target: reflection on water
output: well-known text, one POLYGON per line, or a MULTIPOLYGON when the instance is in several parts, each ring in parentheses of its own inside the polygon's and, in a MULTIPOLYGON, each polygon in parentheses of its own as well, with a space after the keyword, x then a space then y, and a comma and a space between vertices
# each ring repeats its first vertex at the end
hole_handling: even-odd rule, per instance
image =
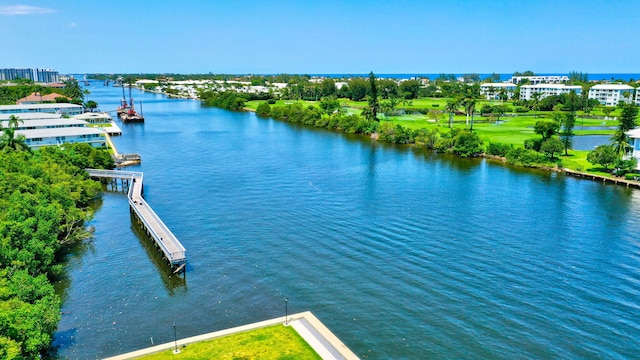
MULTIPOLYGON (((372 143, 369 138, 347 135, 204 107, 194 101, 164 99, 161 95, 137 93, 133 96, 144 101, 146 123, 123 127, 123 135, 113 139, 123 152, 141 153, 143 162, 129 170, 145 172, 145 198, 187 249, 189 267, 186 275, 189 286, 165 271, 164 262, 132 222, 125 195, 107 192, 93 222, 95 236, 90 248, 68 258, 64 311, 55 339, 61 358, 82 359, 100 358, 148 346, 150 336, 158 343, 173 341, 172 321, 178 324, 178 337, 186 337, 283 315, 283 299, 288 296, 290 312, 311 310, 359 356, 379 359, 474 358, 635 358, 640 351, 640 313, 636 306, 640 293, 640 192, 537 170, 512 168, 484 160, 444 156, 409 147, 372 143)), ((117 89, 91 87, 92 97, 101 104, 119 100, 117 89)))
POLYGON ((573 143, 573 149, 578 150, 592 150, 596 147, 602 145, 611 143, 611 135, 586 135, 584 136, 574 136, 572 141, 573 143))
POLYGON ((133 212, 130 210, 131 228, 132 230, 138 237, 149 258, 153 261, 158 273, 161 277, 170 296, 171 295, 175 295, 176 290, 186 291, 186 273, 180 274, 174 274, 169 266, 168 267, 167 261, 164 257, 162 251, 156 246, 154 241, 144 230, 140 225, 133 212))

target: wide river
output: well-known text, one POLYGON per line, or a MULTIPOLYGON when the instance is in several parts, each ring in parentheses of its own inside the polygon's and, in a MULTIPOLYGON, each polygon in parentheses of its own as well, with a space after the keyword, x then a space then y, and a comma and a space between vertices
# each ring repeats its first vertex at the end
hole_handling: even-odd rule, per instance
MULTIPOLYGON (((251 113, 237 113, 201 106, 198 101, 174 99, 133 90, 137 105, 141 99, 146 123, 121 125, 124 135, 113 139, 120 151, 141 153, 143 164, 126 169, 144 172, 146 199, 187 249, 188 265, 185 279, 171 275, 131 221, 125 194, 106 192, 97 203, 94 221, 95 237, 72 253, 67 262, 68 278, 57 285, 64 300, 63 313, 54 342, 62 359, 97 359, 173 340, 173 321, 180 338, 237 326, 284 315, 284 297, 289 298, 289 312, 311 311, 361 358, 382 359, 465 358, 469 359, 634 358, 640 354, 640 191, 545 172, 512 168, 477 159, 465 160, 404 147, 390 146, 362 138, 259 118, 251 113)), ((89 99, 97 101, 102 110, 114 110, 121 96, 121 89, 91 82, 89 99)))

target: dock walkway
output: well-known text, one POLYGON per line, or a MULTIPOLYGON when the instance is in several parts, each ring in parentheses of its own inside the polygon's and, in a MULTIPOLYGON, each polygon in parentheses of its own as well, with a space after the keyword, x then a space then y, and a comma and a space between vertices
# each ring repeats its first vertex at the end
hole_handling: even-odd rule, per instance
POLYGON ((143 189, 143 173, 139 172, 108 170, 86 169, 90 177, 94 178, 111 179, 118 179, 125 180, 129 186, 128 197, 130 207, 143 228, 155 242, 159 249, 161 249, 170 266, 177 272, 184 270, 186 262, 186 250, 177 238, 170 230, 142 197, 143 189))

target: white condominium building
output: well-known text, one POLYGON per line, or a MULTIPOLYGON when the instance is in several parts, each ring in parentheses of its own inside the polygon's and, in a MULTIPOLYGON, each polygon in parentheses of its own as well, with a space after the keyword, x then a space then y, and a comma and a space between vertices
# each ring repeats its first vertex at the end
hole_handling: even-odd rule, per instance
MULTIPOLYGON (((589 98, 598 100, 602 105, 611 106, 617 106, 620 101, 624 101, 626 103, 633 102, 634 88, 628 85, 618 84, 600 84, 592 87, 589 91, 589 98)), ((639 100, 636 94, 636 102, 639 100)))
POLYGON ((500 93, 506 93, 507 98, 509 99, 513 96, 513 92, 516 90, 517 86, 511 83, 484 83, 480 85, 480 91, 482 96, 489 100, 496 100, 500 99, 500 93))
POLYGON ((539 84, 535 85, 524 85, 520 86, 520 100, 529 100, 533 99, 535 93, 539 94, 539 100, 549 96, 567 94, 573 91, 579 95, 582 90, 581 86, 570 86, 562 84, 539 84))
POLYGON ((84 111, 84 107, 80 105, 65 103, 44 103, 42 104, 7 105, 0 105, 0 114, 14 114, 38 112, 49 113, 56 113, 66 115, 73 115, 82 114, 84 111))
POLYGON ((568 76, 563 76, 554 75, 550 76, 514 76, 507 81, 514 84, 518 84, 524 80, 529 80, 529 84, 534 85, 545 83, 550 84, 564 84, 570 80, 568 76))

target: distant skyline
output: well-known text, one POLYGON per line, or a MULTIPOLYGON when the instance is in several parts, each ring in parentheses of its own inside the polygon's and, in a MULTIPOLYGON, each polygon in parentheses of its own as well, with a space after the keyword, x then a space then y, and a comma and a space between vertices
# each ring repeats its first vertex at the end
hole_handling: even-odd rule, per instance
POLYGON ((282 73, 334 74, 393 73, 507 73, 529 70, 539 73, 566 73, 573 71, 592 73, 640 73, 637 60, 640 55, 640 29, 635 25, 640 9, 640 1, 506 1, 497 0, 455 1, 327 1, 317 2, 295 1, 155 1, 103 2, 68 0, 55 0, 44 2, 11 2, 0 0, 0 50, 0 68, 53 68, 62 73, 185 73, 271 74, 282 73))

